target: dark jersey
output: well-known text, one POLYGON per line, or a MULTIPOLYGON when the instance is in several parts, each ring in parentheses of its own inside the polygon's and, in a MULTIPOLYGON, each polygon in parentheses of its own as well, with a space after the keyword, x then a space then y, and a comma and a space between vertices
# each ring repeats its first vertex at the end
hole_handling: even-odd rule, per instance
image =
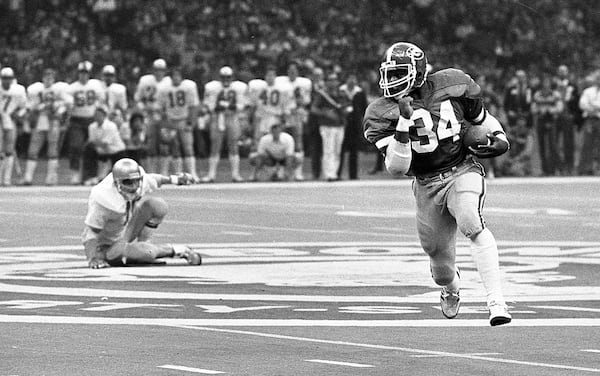
MULTIPOLYGON (((465 120, 471 122, 483 119, 483 101, 481 97, 481 88, 465 73, 456 69, 445 69, 430 75, 424 85, 408 94, 413 98, 413 113, 409 130, 412 152, 412 163, 408 174, 418 176, 431 174, 446 170, 462 162, 467 154, 467 150, 460 140, 465 128, 465 120)), ((366 111, 363 123, 365 137, 383 153, 392 140, 399 117, 398 103, 393 99, 382 97, 370 104, 366 111)))

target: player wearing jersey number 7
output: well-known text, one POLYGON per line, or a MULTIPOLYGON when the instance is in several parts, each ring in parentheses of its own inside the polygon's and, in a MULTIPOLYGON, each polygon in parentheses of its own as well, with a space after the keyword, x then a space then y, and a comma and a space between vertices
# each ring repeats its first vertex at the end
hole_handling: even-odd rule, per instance
POLYGON ((494 326, 509 323, 511 319, 502 293, 497 246, 493 235, 485 225, 482 213, 486 190, 483 167, 472 159, 472 154, 482 157, 495 157, 507 151, 510 146, 501 125, 483 106, 480 87, 465 73, 456 69, 444 69, 428 76, 426 54, 414 44, 399 41, 387 49, 380 69, 380 83, 384 96, 369 105, 363 121, 365 137, 385 155, 385 164, 389 172, 396 176, 409 175, 414 177, 413 191, 417 205, 417 229, 422 247, 429 257, 431 273, 435 282, 442 287, 441 298, 442 313, 450 319, 457 315, 460 303, 459 286, 460 277, 455 262, 456 233, 458 228, 469 240, 472 256, 487 293, 487 302, 490 313, 490 324, 494 326), (470 149, 460 140, 467 121, 490 129, 489 144, 470 149))

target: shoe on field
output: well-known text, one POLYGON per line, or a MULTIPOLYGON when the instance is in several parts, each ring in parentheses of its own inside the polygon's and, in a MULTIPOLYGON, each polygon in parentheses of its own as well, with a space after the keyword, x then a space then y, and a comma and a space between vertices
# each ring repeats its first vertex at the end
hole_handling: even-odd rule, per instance
POLYGON ((500 304, 495 302, 491 302, 488 307, 490 314, 489 320, 491 326, 496 326, 506 324, 511 322, 512 318, 507 308, 506 304, 500 304))

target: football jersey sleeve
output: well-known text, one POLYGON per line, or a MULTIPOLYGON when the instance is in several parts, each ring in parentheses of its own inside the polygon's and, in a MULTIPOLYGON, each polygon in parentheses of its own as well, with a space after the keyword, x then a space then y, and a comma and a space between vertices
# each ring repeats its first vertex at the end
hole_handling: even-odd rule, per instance
POLYGON ((364 135, 366 139, 377 147, 380 151, 384 152, 390 142, 392 141, 396 126, 399 116, 399 112, 396 104, 385 98, 379 98, 368 106, 363 119, 363 125, 364 135))

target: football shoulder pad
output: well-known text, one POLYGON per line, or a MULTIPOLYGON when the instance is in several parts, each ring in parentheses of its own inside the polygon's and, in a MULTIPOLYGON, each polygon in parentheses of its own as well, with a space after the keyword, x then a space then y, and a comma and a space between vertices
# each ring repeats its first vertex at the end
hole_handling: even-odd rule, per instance
POLYGON ((481 94, 481 88, 469 75, 458 69, 449 68, 434 73, 428 76, 427 80, 432 90, 432 96, 437 99, 458 98, 462 97, 475 98, 479 97, 481 94))

